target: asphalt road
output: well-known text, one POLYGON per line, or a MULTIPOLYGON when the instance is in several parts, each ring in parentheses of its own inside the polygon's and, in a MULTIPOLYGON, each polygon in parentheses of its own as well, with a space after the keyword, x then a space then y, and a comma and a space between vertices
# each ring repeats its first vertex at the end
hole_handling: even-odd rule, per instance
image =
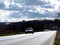
POLYGON ((36 32, 33 34, 20 34, 16 35, 6 36, 0 37, 0 45, 53 45, 54 43, 55 38, 56 36, 56 32, 58 31, 46 31, 42 32, 36 32))

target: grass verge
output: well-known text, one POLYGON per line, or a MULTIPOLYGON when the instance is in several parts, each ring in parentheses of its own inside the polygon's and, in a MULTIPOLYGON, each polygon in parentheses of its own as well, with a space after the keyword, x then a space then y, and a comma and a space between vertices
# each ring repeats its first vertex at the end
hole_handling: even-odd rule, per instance
POLYGON ((56 39, 55 40, 55 44, 53 45, 60 45, 60 31, 57 31, 56 39))
POLYGON ((23 34, 25 32, 20 32, 16 33, 0 33, 0 37, 3 36, 15 35, 18 34, 23 34))

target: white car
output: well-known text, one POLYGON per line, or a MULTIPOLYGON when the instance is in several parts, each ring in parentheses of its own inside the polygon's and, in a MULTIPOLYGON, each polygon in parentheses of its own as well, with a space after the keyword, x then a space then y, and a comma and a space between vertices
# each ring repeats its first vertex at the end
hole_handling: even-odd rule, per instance
POLYGON ((33 35, 34 31, 32 27, 28 27, 25 31, 26 35, 28 33, 32 33, 33 35))

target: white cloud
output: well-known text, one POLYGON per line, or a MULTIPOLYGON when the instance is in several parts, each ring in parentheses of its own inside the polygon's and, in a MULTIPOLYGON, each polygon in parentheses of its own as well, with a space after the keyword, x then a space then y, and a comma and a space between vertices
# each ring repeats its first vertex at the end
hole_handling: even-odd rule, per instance
POLYGON ((44 9, 42 7, 38 6, 34 6, 34 7, 38 13, 43 14, 45 13, 44 9))
POLYGON ((0 21, 2 22, 6 22, 10 19, 8 17, 10 13, 9 11, 1 10, 0 11, 0 21))
POLYGON ((16 5, 20 7, 21 9, 22 5, 18 3, 17 3, 16 5))
POLYGON ((56 0, 51 1, 53 0, 49 0, 50 3, 53 7, 54 5, 55 10, 59 10, 58 9, 60 5, 60 1, 56 0))
POLYGON ((51 5, 53 8, 51 9, 55 9, 52 11, 57 11, 58 10, 60 5, 60 1, 58 0, 42 0, 40 1, 44 1, 48 3, 49 4, 44 4, 47 6, 51 5))
POLYGON ((4 10, 0 10, 0 16, 9 16, 9 11, 4 10))
MULTIPOLYGON (((5 5, 5 8, 8 8, 9 9, 10 7, 9 6, 12 5, 13 10, 16 7, 17 10, 17 7, 19 7, 20 10, 18 10, 18 12, 22 12, 18 14, 22 16, 20 18, 12 18, 12 17, 8 17, 13 14, 12 13, 14 13, 14 11, 5 11, 5 10, 0 10, 0 21, 2 21, 2 22, 6 22, 7 20, 8 22, 12 22, 12 21, 15 22, 15 21, 22 21, 22 20, 35 20, 35 19, 43 19, 43 18, 40 17, 40 18, 36 17, 35 18, 29 18, 28 16, 24 15, 24 12, 25 14, 29 15, 29 13, 25 13, 25 12, 30 12, 30 13, 38 13, 38 14, 42 14, 43 15, 43 14, 49 13, 50 11, 51 15, 52 15, 52 12, 54 14, 55 11, 57 11, 60 5, 60 1, 57 0, 39 0, 40 1, 46 2, 46 4, 43 4, 43 5, 27 5, 25 4, 26 2, 25 3, 21 3, 21 2, 15 2, 15 0, 1 0, 0 2, 4 2, 5 5), (48 8, 45 7, 45 6, 48 6, 48 8), (53 8, 49 8, 49 6, 53 8), (13 4, 15 7, 13 7, 13 4)), ((49 19, 49 17, 47 17, 46 18, 44 17, 44 19, 49 19)), ((50 18, 50 19, 54 19, 54 18, 50 18)), ((17 12, 16 10, 15 12, 17 12)), ((19 0, 19 1, 21 1, 19 0)), ((23 1, 22 1, 23 2, 23 1)), ((32 2, 33 3, 33 2, 32 2)), ((30 15, 31 16, 31 15, 30 15)), ((47 15, 46 15, 47 16, 47 15)), ((54 15, 55 16, 55 15, 54 15)))
POLYGON ((5 7, 5 8, 9 8, 10 2, 7 0, 4 1, 5 7))

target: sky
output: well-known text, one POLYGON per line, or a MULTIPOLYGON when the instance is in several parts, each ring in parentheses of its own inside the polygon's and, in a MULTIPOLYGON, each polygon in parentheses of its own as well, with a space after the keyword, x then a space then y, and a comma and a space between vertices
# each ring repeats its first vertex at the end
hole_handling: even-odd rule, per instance
POLYGON ((14 22, 26 20, 26 21, 31 20, 36 20, 47 19, 51 19, 60 18, 59 14, 58 16, 57 13, 58 12, 60 5, 60 0, 0 0, 0 22, 14 22))

